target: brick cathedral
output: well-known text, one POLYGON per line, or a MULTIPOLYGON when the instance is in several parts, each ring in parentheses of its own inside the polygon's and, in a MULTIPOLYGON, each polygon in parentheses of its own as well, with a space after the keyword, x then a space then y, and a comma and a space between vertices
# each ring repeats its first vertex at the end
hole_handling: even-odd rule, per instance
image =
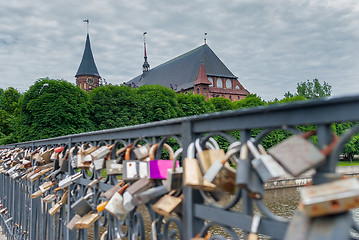
MULTIPOLYGON (((205 96, 207 100, 214 97, 224 97, 234 101, 240 100, 246 97, 249 93, 238 80, 238 79, 225 65, 206 43, 192 50, 162 64, 150 70, 150 65, 147 60, 146 43, 144 38, 144 63, 142 66, 142 74, 125 83, 132 87, 138 87, 142 85, 155 85, 157 84, 174 89, 177 92, 192 92, 195 94, 200 94, 205 96)), ((87 92, 100 85, 101 78, 98 72, 91 49, 89 34, 87 32, 85 47, 82 59, 76 75, 76 85, 87 92)))

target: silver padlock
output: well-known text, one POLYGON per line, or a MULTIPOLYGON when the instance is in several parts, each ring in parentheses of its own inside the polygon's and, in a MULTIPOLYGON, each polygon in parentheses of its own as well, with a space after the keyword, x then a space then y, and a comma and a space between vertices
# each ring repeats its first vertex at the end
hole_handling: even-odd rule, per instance
POLYGON ((183 148, 179 148, 174 154, 173 160, 173 164, 172 169, 168 169, 167 172, 167 178, 168 179, 164 180, 164 184, 166 187, 168 191, 174 190, 178 189, 182 187, 183 179, 183 167, 176 167, 176 162, 178 161, 179 155, 183 152, 183 148))
POLYGON ((152 188, 151 188, 145 191, 135 195, 134 197, 131 201, 134 206, 139 206, 147 203, 160 197, 169 192, 166 186, 161 185, 163 186, 159 186, 152 188))
POLYGON ((251 162, 254 169, 257 171, 263 182, 266 182, 272 179, 278 178, 286 175, 284 170, 270 155, 266 154, 260 154, 258 150, 254 145, 252 141, 248 140, 247 145, 252 154, 254 155, 255 159, 251 162))
POLYGON ((91 156, 93 160, 105 157, 107 154, 111 152, 111 148, 107 146, 102 146, 100 147, 93 152, 92 151, 91 156))
POLYGON ((80 172, 71 176, 69 176, 69 175, 64 178, 66 179, 63 179, 59 182, 58 187, 62 189, 63 189, 69 186, 70 185, 76 180, 82 177, 82 173, 80 172))
POLYGON ((145 144, 145 145, 138 148, 134 148, 134 150, 133 151, 135 155, 138 160, 142 160, 148 157, 149 155, 149 151, 152 145, 153 144, 145 144))

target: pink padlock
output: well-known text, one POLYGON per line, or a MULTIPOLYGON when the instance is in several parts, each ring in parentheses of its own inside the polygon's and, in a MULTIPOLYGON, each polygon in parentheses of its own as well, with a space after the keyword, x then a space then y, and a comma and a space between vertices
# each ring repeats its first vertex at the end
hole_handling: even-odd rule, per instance
MULTIPOLYGON (((163 146, 168 151, 169 155, 169 160, 165 160, 159 159, 161 160, 155 160, 155 154, 157 147, 158 149, 159 144, 157 144, 153 145, 150 149, 149 158, 150 156, 150 161, 148 162, 149 166, 150 179, 167 179, 167 170, 172 168, 173 162, 174 151, 173 150, 169 145, 165 143, 163 146)), ((177 161, 176 166, 177 168, 179 164, 177 161)))

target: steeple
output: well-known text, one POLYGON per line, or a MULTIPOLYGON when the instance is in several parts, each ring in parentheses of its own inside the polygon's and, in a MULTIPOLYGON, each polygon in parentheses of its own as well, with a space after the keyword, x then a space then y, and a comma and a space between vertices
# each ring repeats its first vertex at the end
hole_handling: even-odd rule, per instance
POLYGON ((143 68, 143 72, 148 72, 150 70, 150 66, 148 62, 147 61, 147 57, 146 48, 145 35, 148 33, 146 32, 143 33, 144 41, 144 59, 143 68))
POLYGON ((87 19, 83 21, 87 23, 87 33, 85 47, 80 65, 77 72, 75 76, 76 80, 77 86, 80 86, 81 89, 88 91, 93 89, 94 88, 99 86, 99 82, 100 76, 97 69, 92 52, 91 48, 89 35, 88 28, 89 20, 87 19))

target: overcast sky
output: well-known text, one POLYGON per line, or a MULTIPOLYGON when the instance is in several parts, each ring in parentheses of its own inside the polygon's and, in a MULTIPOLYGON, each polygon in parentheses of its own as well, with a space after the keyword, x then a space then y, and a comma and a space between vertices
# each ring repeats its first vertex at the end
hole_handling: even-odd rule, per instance
POLYGON ((142 73, 143 53, 143 32, 148 32, 146 37, 148 60, 152 68, 203 44, 204 33, 207 32, 207 43, 244 86, 248 90, 259 95, 265 99, 282 98, 286 91, 295 92, 297 83, 318 78, 321 82, 325 81, 333 87, 332 96, 359 94, 359 1, 355 0, 292 0, 220 0, 216 1, 194 0, 189 1, 155 0, 97 0, 75 1, 71 0, 53 1, 38 0, 24 1, 14 1, 0 0, 0 88, 14 87, 24 93, 38 78, 49 77, 55 79, 64 79, 75 84, 75 76, 82 57, 86 35, 86 24, 83 19, 90 19, 90 35, 92 50, 99 73, 109 83, 120 84, 142 73))

